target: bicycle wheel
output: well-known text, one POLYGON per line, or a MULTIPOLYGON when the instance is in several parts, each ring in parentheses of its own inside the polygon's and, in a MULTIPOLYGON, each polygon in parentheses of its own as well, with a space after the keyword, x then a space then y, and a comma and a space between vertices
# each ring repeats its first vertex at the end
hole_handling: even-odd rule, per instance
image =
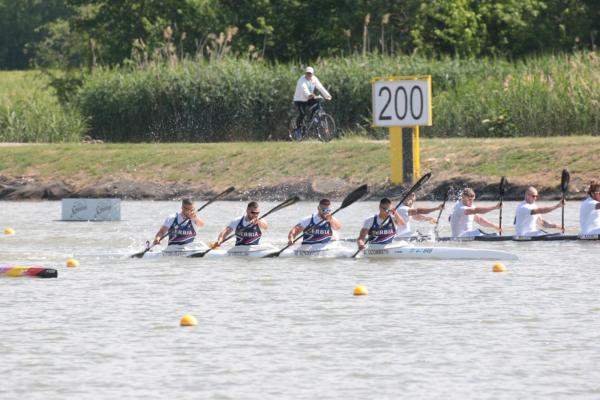
POLYGON ((319 122, 316 127, 317 133, 318 138, 324 142, 328 142, 335 137, 336 131, 335 121, 334 121, 333 117, 323 112, 320 116, 319 122))
POLYGON ((296 130, 297 128, 297 124, 295 116, 294 118, 292 118, 289 124, 288 137, 289 135, 290 140, 295 141, 300 141, 304 138, 301 132, 297 132, 296 130))

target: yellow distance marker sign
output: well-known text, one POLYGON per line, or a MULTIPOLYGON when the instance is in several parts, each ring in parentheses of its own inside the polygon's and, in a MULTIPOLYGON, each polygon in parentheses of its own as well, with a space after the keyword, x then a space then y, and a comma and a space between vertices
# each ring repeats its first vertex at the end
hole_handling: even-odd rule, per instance
POLYGON ((382 127, 403 127, 432 126, 431 97, 431 76, 397 76, 399 77, 375 78, 371 80, 372 86, 373 126, 382 127))
POLYGON ((423 76, 403 76, 376 78, 371 79, 372 92, 373 127, 389 127, 390 149, 390 164, 391 170, 390 179, 392 183, 397 184, 412 182, 420 176, 419 126, 432 126, 431 83, 431 76, 425 75, 423 76))

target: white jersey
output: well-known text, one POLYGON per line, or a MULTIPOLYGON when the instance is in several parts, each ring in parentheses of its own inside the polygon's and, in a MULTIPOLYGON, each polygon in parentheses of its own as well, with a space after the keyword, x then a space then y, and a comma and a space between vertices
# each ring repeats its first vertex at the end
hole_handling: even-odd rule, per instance
POLYGON ((515 236, 538 236, 540 231, 538 227, 537 223, 539 219, 539 214, 532 214, 532 211, 537 209, 539 207, 535 204, 529 204, 525 201, 523 201, 516 207, 515 218, 515 236))
POLYGON ((327 99, 331 99, 331 96, 327 90, 323 86, 317 77, 313 75, 311 80, 307 80, 304 75, 298 79, 295 92, 294 94, 293 101, 308 102, 310 94, 314 94, 315 89, 317 89, 321 95, 327 99))
POLYGON ((460 200, 455 203, 453 211, 451 215, 450 220, 452 232, 452 237, 457 237, 461 236, 467 232, 473 231, 474 214, 466 215, 465 211, 470 209, 474 209, 474 207, 469 207, 465 205, 460 200))
POLYGON ((600 234, 600 210, 596 209, 597 203, 599 202, 588 196, 581 204, 580 209, 580 235, 600 234))
MULTIPOLYGON (((183 222, 187 221, 187 218, 185 217, 180 213, 175 213, 177 214, 173 214, 166 218, 163 224, 163 227, 167 228, 171 228, 172 225, 175 220, 176 217, 177 219, 177 224, 181 224, 183 222)), ((198 228, 198 227, 194 221, 192 221, 194 228, 198 228)))
POLYGON ((396 237, 410 237, 415 235, 415 232, 413 232, 410 222, 410 218, 409 211, 413 208, 406 205, 401 205, 397 210, 400 215, 405 222, 405 225, 398 225, 397 228, 396 237))
POLYGON ((242 222, 242 227, 246 227, 250 225, 251 225, 251 221, 248 220, 246 215, 242 216, 234 219, 229 222, 228 227, 234 231, 236 230, 241 220, 242 222))

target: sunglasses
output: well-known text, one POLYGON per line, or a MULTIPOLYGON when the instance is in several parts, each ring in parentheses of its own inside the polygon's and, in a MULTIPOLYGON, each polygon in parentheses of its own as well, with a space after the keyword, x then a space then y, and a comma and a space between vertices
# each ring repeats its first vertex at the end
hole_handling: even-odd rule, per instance
POLYGON ((325 214, 327 213, 331 213, 332 210, 329 208, 319 208, 320 212, 325 214))
POLYGON ((251 211, 250 214, 252 215, 256 215, 260 214, 260 211, 251 211))
POLYGON ((392 210, 390 209, 392 208, 380 207, 384 212, 388 213, 392 210))
POLYGON ((535 198, 539 197, 538 196, 537 194, 528 194, 528 196, 535 198))

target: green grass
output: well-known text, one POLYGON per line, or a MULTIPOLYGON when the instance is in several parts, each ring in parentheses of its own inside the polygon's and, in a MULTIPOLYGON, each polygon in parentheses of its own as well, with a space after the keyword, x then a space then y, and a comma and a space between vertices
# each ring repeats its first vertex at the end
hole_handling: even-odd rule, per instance
MULTIPOLYGON (((234 185, 240 190, 253 189, 260 185, 268 186, 315 177, 342 178, 352 182, 382 185, 389 181, 390 171, 388 142, 352 139, 329 143, 311 142, 296 143, 280 142, 265 143, 247 142, 196 144, 51 144, 0 147, 0 174, 7 176, 34 176, 46 179, 58 179, 81 184, 94 182, 102 178, 139 180, 168 183, 181 182, 193 184, 204 184, 214 187, 234 185)), ((559 179, 562 167, 569 166, 574 181, 586 182, 593 178, 599 179, 600 170, 597 166, 597 156, 600 152, 600 140, 590 136, 571 137, 491 139, 421 139, 421 171, 434 171, 433 183, 455 178, 494 182, 504 175, 513 183, 555 186, 559 179)))
POLYGON ((78 141, 87 128, 84 118, 77 111, 65 108, 60 105, 53 90, 49 87, 47 78, 38 71, 0 71, 0 142, 67 142, 78 141))

